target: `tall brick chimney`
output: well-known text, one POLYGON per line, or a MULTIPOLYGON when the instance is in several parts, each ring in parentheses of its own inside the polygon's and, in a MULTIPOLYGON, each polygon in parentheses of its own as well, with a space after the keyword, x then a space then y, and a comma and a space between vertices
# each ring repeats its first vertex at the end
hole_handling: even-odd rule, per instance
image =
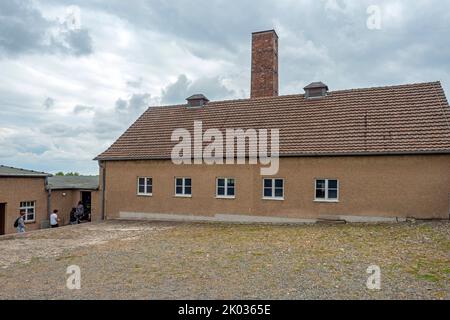
POLYGON ((252 54, 251 87, 251 98, 267 97, 278 96, 278 36, 274 30, 267 30, 269 31, 264 31, 252 33, 252 54))

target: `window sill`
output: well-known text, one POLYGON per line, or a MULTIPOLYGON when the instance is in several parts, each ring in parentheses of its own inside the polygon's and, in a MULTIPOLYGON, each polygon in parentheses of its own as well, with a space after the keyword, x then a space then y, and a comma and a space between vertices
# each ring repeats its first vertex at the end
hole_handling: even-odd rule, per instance
POLYGON ((319 203, 338 203, 341 201, 337 200, 327 200, 315 199, 314 202, 319 203))
POLYGON ((152 197, 153 196, 152 192, 151 194, 139 194, 138 192, 137 196, 142 197, 152 197))
POLYGON ((273 201, 283 201, 285 200, 283 196, 283 198, 275 198, 263 197, 262 200, 273 201))
POLYGON ((192 198, 192 195, 174 195, 175 198, 192 198))
POLYGON ((230 200, 234 200, 235 198, 235 196, 216 196, 216 199, 230 200))

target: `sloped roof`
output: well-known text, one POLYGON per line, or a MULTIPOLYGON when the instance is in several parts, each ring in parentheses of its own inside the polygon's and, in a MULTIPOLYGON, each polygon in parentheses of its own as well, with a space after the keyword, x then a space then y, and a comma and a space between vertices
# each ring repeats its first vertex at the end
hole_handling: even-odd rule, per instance
POLYGON ((184 128, 193 132, 193 121, 203 121, 203 130, 215 127, 224 133, 226 128, 280 129, 280 156, 360 155, 369 154, 450 153, 450 109, 440 82, 427 83, 337 91, 329 92, 328 96, 318 99, 305 99, 303 94, 264 98, 211 102, 201 108, 192 109, 182 105, 166 107, 150 107, 113 145, 95 159, 102 160, 156 159, 170 159, 173 146, 178 142, 171 142, 171 133, 178 128, 184 128))
POLYGON ((26 170, 24 169, 11 167, 0 165, 0 176, 3 177, 47 177, 51 176, 51 174, 30 170, 26 170))
POLYGON ((89 190, 97 190, 99 187, 99 176, 53 176, 48 179, 48 184, 47 189, 58 190, 70 189, 89 190))

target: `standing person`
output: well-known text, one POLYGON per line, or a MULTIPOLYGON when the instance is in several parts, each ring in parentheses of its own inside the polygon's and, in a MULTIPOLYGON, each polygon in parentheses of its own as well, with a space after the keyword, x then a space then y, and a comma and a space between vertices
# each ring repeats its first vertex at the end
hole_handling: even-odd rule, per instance
POLYGON ((76 214, 77 209, 76 208, 72 208, 72 209, 70 213, 70 223, 71 225, 78 224, 79 222, 77 217, 76 214))
POLYGON ((55 228, 59 227, 59 223, 60 219, 58 217, 58 212, 60 212, 56 209, 52 211, 54 212, 50 215, 50 222, 51 228, 55 228))
POLYGON ((76 215, 79 222, 82 218, 83 220, 84 214, 84 207, 82 202, 80 200, 79 202, 76 209, 76 215))
POLYGON ((20 212, 19 216, 16 220, 14 224, 14 226, 17 230, 18 233, 24 233, 25 231, 25 220, 24 218, 26 213, 25 210, 20 210, 20 212))

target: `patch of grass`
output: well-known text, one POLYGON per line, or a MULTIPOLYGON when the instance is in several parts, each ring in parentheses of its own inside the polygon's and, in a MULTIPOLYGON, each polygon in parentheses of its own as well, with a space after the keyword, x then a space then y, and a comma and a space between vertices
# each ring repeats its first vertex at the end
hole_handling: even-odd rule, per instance
POLYGON ((444 246, 446 249, 446 250, 450 251, 450 241, 446 241, 444 245, 444 246))
POLYGON ((441 279, 437 275, 433 274, 419 274, 415 276, 419 279, 424 280, 431 282, 439 282, 441 279))
POLYGON ((409 268, 408 272, 412 274, 418 279, 427 281, 432 282, 440 282, 445 279, 446 275, 450 274, 450 269, 448 266, 448 260, 426 260, 423 258, 418 260, 416 264, 409 268))
POLYGON ((435 294, 436 299, 445 299, 447 295, 447 292, 445 291, 440 291, 435 294))
POLYGON ((255 256, 263 256, 267 254, 263 252, 262 252, 252 252, 252 255, 255 256))

